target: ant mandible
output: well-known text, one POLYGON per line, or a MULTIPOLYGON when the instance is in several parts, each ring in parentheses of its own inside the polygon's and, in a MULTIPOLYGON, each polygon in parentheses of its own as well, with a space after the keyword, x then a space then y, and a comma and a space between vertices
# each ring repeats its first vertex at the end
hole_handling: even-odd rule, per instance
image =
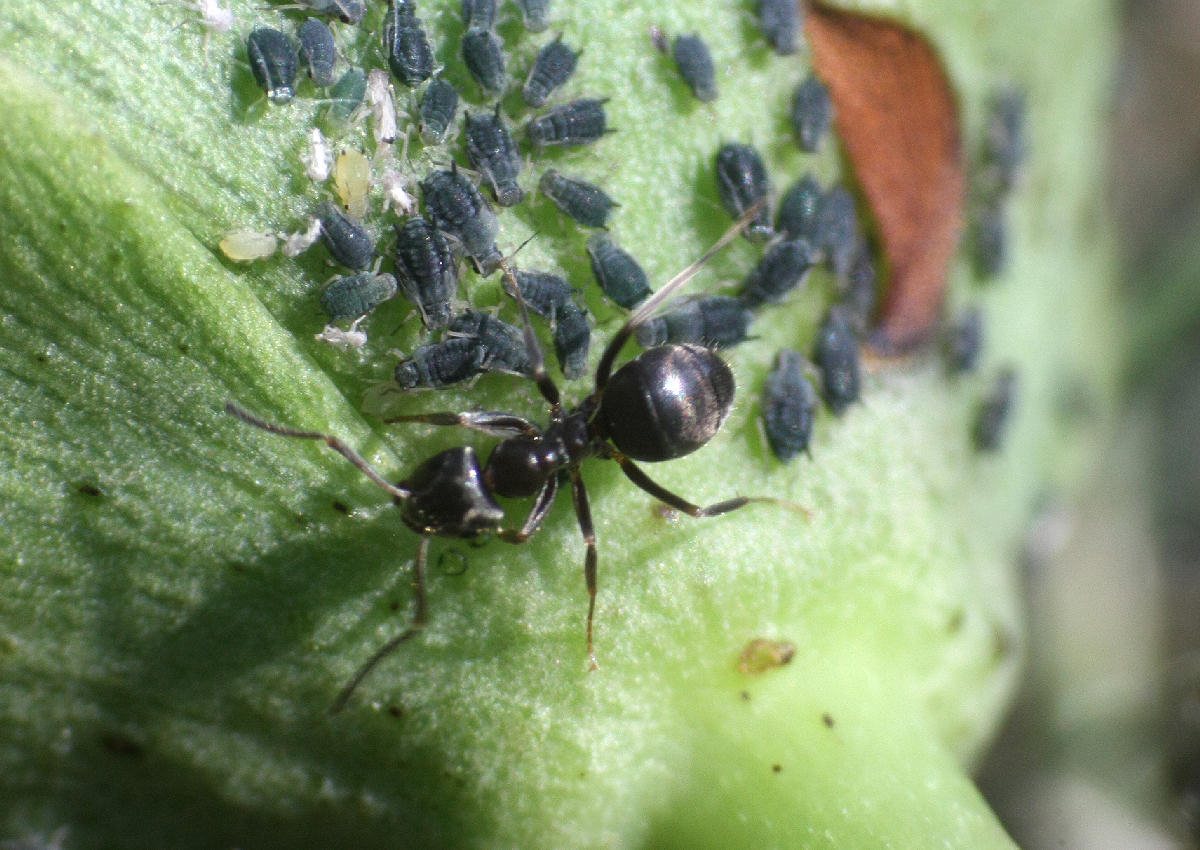
POLYGON ((364 662, 337 696, 330 713, 340 712, 360 683, 381 660, 422 630, 427 621, 425 574, 431 537, 476 538, 490 533, 509 543, 523 543, 539 530, 564 480, 569 475, 576 515, 586 546, 584 573, 589 599, 586 630, 588 657, 594 670, 593 624, 597 586, 596 537, 580 467, 585 459, 595 457, 617 461, 628 480, 666 505, 694 517, 719 516, 755 501, 791 505, 779 499, 738 497, 707 506, 697 506, 653 481, 633 461, 656 462, 682 457, 705 445, 719 430, 731 409, 735 386, 731 370, 713 350, 698 345, 670 344, 650 348, 612 372, 616 357, 636 328, 752 221, 758 209, 754 207, 699 259, 674 277, 632 314, 609 342, 598 363, 593 391, 576 408, 564 410, 557 387, 544 368, 544 355, 531 327, 526 306, 510 270, 504 265, 524 318, 524 336, 536 385, 549 406, 549 423, 544 429, 523 417, 503 412, 434 412, 391 417, 386 423, 414 422, 459 427, 502 438, 482 466, 472 446, 455 447, 433 455, 404 480, 392 485, 348 444, 329 434, 294 429, 262 420, 230 401, 224 407, 229 414, 272 434, 324 442, 395 499, 406 525, 421 536, 413 565, 414 611, 409 626, 364 662), (536 499, 521 528, 503 528, 504 512, 493 497, 536 499))

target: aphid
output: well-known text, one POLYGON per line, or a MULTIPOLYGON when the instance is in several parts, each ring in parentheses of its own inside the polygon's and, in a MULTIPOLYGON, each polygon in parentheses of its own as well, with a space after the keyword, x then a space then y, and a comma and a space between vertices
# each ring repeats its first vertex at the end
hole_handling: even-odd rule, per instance
POLYGON ((311 216, 307 228, 303 231, 284 235, 284 242, 281 252, 289 258, 293 258, 304 252, 319 240, 322 228, 320 219, 311 216))
POLYGON ((843 413, 850 404, 858 400, 860 395, 860 357, 859 346, 844 307, 834 305, 830 310, 818 331, 813 358, 821 373, 823 395, 828 408, 836 415, 843 413))
POLYGON ((396 366, 394 374, 394 382, 403 389, 432 389, 445 387, 468 380, 483 372, 487 351, 476 339, 464 337, 452 337, 416 348, 410 357, 396 366))
POLYGON ((201 16, 201 25, 211 33, 225 34, 231 30, 234 22, 234 15, 231 9, 221 7, 219 0, 198 0, 198 2, 186 2, 186 0, 176 0, 178 5, 197 13, 201 16))
POLYGON ((542 32, 548 27, 548 16, 550 4, 550 0, 515 0, 521 12, 525 29, 531 32, 542 32))
POLYGON ((756 308, 768 303, 779 303, 794 289, 804 284, 810 270, 816 262, 816 252, 805 239, 784 240, 770 246, 749 274, 744 282, 739 295, 747 307, 756 308))
POLYGON ((332 162, 332 154, 327 140, 319 128, 313 128, 309 134, 309 146, 307 152, 301 154, 300 158, 305 167, 305 175, 316 184, 324 182, 330 177, 332 162))
POLYGON ((430 81, 422 94, 419 106, 421 140, 428 145, 440 145, 445 141, 454 119, 458 107, 459 95, 451 83, 439 77, 430 81))
POLYGON ((361 151, 353 149, 347 149, 340 154, 335 162, 334 175, 334 190, 344 208, 355 218, 364 218, 367 211, 370 182, 370 163, 361 151))
POLYGON ((692 91, 696 98, 702 102, 711 102, 717 100, 718 94, 715 77, 715 69, 711 54, 707 45, 698 34, 676 36, 674 44, 674 58, 678 71, 692 91))
POLYGON ((775 230, 789 239, 805 239, 814 247, 818 245, 820 236, 817 225, 820 203, 823 193, 815 178, 809 173, 790 186, 781 199, 776 216, 775 230))
POLYGON ((462 0, 462 18, 465 29, 479 28, 484 29, 492 29, 495 25, 497 10, 497 0, 462 0))
POLYGON ((331 86, 335 82, 334 74, 337 52, 332 30, 322 21, 315 18, 309 18, 299 27, 300 56, 309 70, 309 75, 315 85, 323 88, 331 86))
POLYGON ((638 344, 646 349, 667 343, 695 343, 711 348, 728 348, 746 340, 753 315, 740 298, 717 295, 701 297, 685 301, 673 310, 649 319, 637 328, 636 337, 638 344))
POLYGON ((833 106, 827 87, 814 75, 810 74, 795 90, 792 105, 791 120, 797 143, 801 150, 808 152, 815 152, 819 150, 823 140, 829 129, 832 120, 833 106))
POLYGON ((511 278, 506 276, 503 281, 504 290, 513 296, 517 288, 529 311, 544 317, 554 325, 554 343, 557 357, 564 376, 571 380, 581 377, 586 368, 591 332, 586 310, 578 306, 573 299, 577 291, 561 277, 551 273, 516 270, 511 278))
POLYGON ((468 157, 473 167, 483 175, 485 181, 491 185, 497 202, 501 207, 512 207, 524 200, 524 192, 516 182, 523 167, 523 159, 510 131, 501 117, 499 103, 493 112, 468 113, 466 117, 465 132, 468 157))
POLYGON ((978 364, 983 345, 984 331, 982 312, 977 308, 970 308, 958 320, 949 327, 945 345, 948 369, 953 374, 962 374, 974 371, 978 364))
POLYGON ((384 199, 383 211, 387 212, 393 205, 402 215, 411 215, 417 211, 417 199, 408 191, 409 181, 404 175, 393 169, 387 169, 380 178, 384 199))
POLYGON ((522 94, 525 101, 530 107, 540 107, 545 104, 551 93, 567 81, 574 72, 577 64, 578 54, 569 46, 562 42, 560 33, 554 40, 542 47, 538 54, 522 89, 522 94))
POLYGON ((429 78, 433 72, 433 54, 425 31, 420 19, 416 17, 414 0, 391 0, 386 14, 383 35, 384 46, 391 72, 401 83, 410 88, 429 78))
POLYGON ((878 296, 876 267, 866 242, 861 242, 856 252, 847 277, 845 289, 841 298, 841 303, 845 308, 852 328, 860 337, 864 334, 876 309, 878 296))
POLYGON ((1009 190, 1018 179, 1020 170, 1027 156, 1028 148, 1027 119, 1027 107, 1025 93, 1014 87, 1006 87, 993 95, 989 111, 985 153, 988 164, 994 169, 999 188, 1003 190, 1009 190))
POLYGON ((556 355, 563 373, 567 379, 574 380, 583 376, 586 370, 591 336, 591 330, 587 311, 572 302, 564 305, 557 311, 554 338, 556 355))
POLYGON ((758 12, 760 27, 769 43, 777 55, 786 55, 794 53, 796 49, 796 35, 800 28, 800 13, 796 0, 758 0, 758 12))
POLYGON ((551 146, 578 146, 593 143, 600 139, 606 131, 605 99, 581 98, 555 108, 540 116, 531 119, 527 126, 527 133, 531 144, 536 148, 551 146))
POLYGON ((320 301, 331 322, 348 319, 357 319, 366 315, 380 304, 394 297, 398 289, 396 278, 391 274, 371 272, 366 272, 349 276, 336 278, 322 293, 320 301))
POLYGON ((973 431, 974 444, 980 452, 993 452, 1000 448, 1010 419, 1015 400, 1016 372, 1009 366, 1000 371, 987 394, 980 404, 973 431))
POLYGON ((374 133, 377 145, 394 143, 397 136, 397 117, 390 79, 387 72, 381 69, 373 69, 368 74, 366 98, 372 112, 374 127, 374 133))
POLYGON ((466 31, 463 36, 461 45, 463 61, 472 77, 486 95, 498 97, 503 94, 505 86, 505 61, 502 42, 493 30, 474 28, 466 31))
POLYGON ((514 270, 512 277, 506 275, 502 281, 504 291, 515 298, 518 290, 529 311, 554 322, 561 311, 568 305, 573 305, 577 291, 562 277, 553 273, 523 270, 514 270))
POLYGON ((357 322, 349 330, 345 330, 333 324, 326 325, 322 332, 314 336, 315 340, 343 348, 362 349, 368 341, 366 333, 357 329, 357 322))
POLYGON ((523 330, 485 313, 468 310, 450 320, 448 333, 474 339, 487 352, 483 367, 490 371, 500 371, 519 374, 531 374, 531 363, 523 330))
POLYGON ((847 275, 861 239, 854 199, 842 185, 835 185, 822 197, 818 212, 818 246, 824 253, 836 276, 842 280, 847 275))
POLYGON ((617 246, 608 233, 594 233, 588 240, 587 247, 594 276, 604 293, 614 302, 627 309, 632 309, 648 298, 652 294, 646 273, 630 254, 617 246))
POLYGON ((995 277, 1004 271, 1009 261, 1009 249, 1007 205, 1002 197, 977 205, 974 212, 973 233, 973 259, 976 272, 980 277, 987 278, 995 277))
POLYGON ((328 15, 344 23, 353 24, 359 24, 365 15, 365 3, 361 0, 300 0, 299 5, 320 14, 328 15))
POLYGON ((458 240, 466 253, 472 260, 481 275, 489 275, 498 267, 501 256, 494 242, 499 229, 496 216, 490 204, 468 180, 454 168, 450 170, 437 170, 430 173, 420 184, 427 212, 434 226, 458 240))
POLYGON ((351 67, 337 81, 328 92, 330 104, 325 114, 325 120, 329 126, 340 129, 347 123, 363 101, 366 92, 367 82, 366 74, 361 68, 351 67))
POLYGON ((670 55, 670 44, 666 34, 661 28, 653 24, 648 27, 648 33, 652 46, 657 50, 664 55, 670 55))
POLYGON ((374 258, 374 241, 362 225, 331 202, 326 201, 319 204, 315 214, 322 224, 321 237, 334 260, 351 269, 364 270, 369 267, 374 258))
POLYGON ((777 356, 775 368, 766 377, 762 411, 764 427, 771 450, 781 462, 788 463, 802 452, 811 455, 809 447, 814 424, 817 401, 816 392, 806 373, 807 361, 801 354, 789 349, 781 349, 777 356))
POLYGON ((772 236, 768 207, 765 201, 770 191, 766 170, 760 155, 752 146, 731 143, 723 146, 716 156, 716 174, 718 190, 721 201, 727 212, 734 218, 739 218, 749 209, 759 204, 758 211, 750 226, 744 232, 745 238, 753 242, 764 242, 772 236))
POLYGON ((696 517, 718 516, 757 501, 787 505, 776 499, 737 497, 706 506, 695 505, 653 481, 634 461, 658 462, 683 457, 710 442, 730 412, 735 386, 730 368, 713 352, 700 346, 672 345, 650 349, 612 372, 618 353, 638 325, 746 223, 740 221, 703 259, 675 277, 616 333, 599 361, 592 393, 579 405, 565 410, 557 387, 546 373, 535 337, 527 326, 534 379, 549 407, 549 422, 544 428, 515 414, 488 412, 441 412, 406 415, 387 420, 459 427, 501 438, 484 464, 469 445, 446 449, 432 456, 396 485, 391 483, 346 443, 329 434, 294 429, 263 421, 230 402, 225 410, 248 424, 278 435, 326 443, 395 499, 407 526, 421 536, 413 566, 414 612, 408 628, 379 648, 358 670, 337 697, 332 710, 340 710, 366 676, 395 649, 418 634, 427 622, 425 577, 430 541, 435 536, 469 539, 492 534, 507 542, 523 543, 536 533, 550 512, 561 483, 570 478, 577 518, 586 546, 584 573, 588 593, 587 652, 595 666, 593 629, 597 583, 596 536, 580 466, 591 457, 615 460, 632 483, 669 507, 696 517), (495 498, 534 498, 534 506, 519 528, 504 528, 504 512, 495 498))
POLYGON ((457 294, 459 280, 457 264, 442 233, 424 218, 417 216, 396 227, 396 242, 394 248, 394 266, 403 295, 419 309, 425 327, 432 329, 444 327, 450 320, 451 309, 450 304, 457 294))
POLYGON ((794 644, 788 641, 779 641, 762 638, 755 638, 748 643, 739 656, 738 671, 747 675, 759 675, 775 668, 781 667, 791 662, 795 654, 796 648, 794 644))
POLYGON ((600 187, 582 180, 566 177, 554 169, 546 169, 539 182, 539 190, 557 206, 562 212, 579 223, 589 227, 606 227, 612 210, 617 205, 600 187))
POLYGON ((228 259, 238 262, 250 262, 268 258, 273 256, 278 246, 277 238, 272 234, 249 230, 236 230, 225 235, 219 242, 219 247, 228 259))
POLYGON ((286 35, 272 28, 258 27, 251 32, 247 41, 248 58, 253 77, 272 103, 281 104, 290 102, 295 94, 294 83, 299 70, 296 47, 286 35))

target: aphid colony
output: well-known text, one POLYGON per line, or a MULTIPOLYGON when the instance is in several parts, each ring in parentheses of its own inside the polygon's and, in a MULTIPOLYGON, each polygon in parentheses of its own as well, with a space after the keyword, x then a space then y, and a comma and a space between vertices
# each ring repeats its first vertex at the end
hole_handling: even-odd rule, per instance
MULTIPOLYGON (((457 54, 486 105, 460 109, 460 93, 435 67, 433 46, 413 0, 390 0, 379 30, 388 70, 347 67, 331 28, 319 18, 306 18, 293 38, 270 26, 253 28, 246 42, 249 70, 271 105, 295 100, 301 68, 325 95, 321 126, 333 135, 370 113, 375 161, 359 150, 334 151, 322 128, 312 128, 302 159, 306 176, 320 187, 332 182, 332 197, 315 205, 304 228, 281 235, 234 230, 221 241, 221 250, 234 261, 252 261, 282 253, 292 258, 322 242, 329 259, 350 272, 333 278, 319 297, 330 323, 317 339, 360 348, 367 339, 359 324, 378 306, 399 294, 411 304, 429 338, 395 365, 392 384, 401 390, 442 388, 490 371, 533 379, 550 411, 545 427, 509 413, 447 412, 401 415, 385 420, 460 427, 501 439, 484 463, 468 445, 436 453, 396 485, 389 482, 349 446, 333 435, 273 424, 229 402, 225 410, 252 425, 282 436, 323 441, 396 499, 405 523, 421 536, 414 565, 415 606, 411 626, 368 659, 338 696, 338 709, 380 660, 420 631, 427 619, 424 578, 431 536, 472 538, 487 534, 518 544, 537 533, 562 486, 569 482, 586 549, 587 647, 591 657, 597 581, 596 540, 580 467, 587 458, 614 460, 633 484, 675 510, 701 518, 776 499, 739 497, 701 508, 658 485, 635 464, 680 458, 710 442, 730 411, 735 387, 731 371, 716 352, 748 340, 755 317, 801 289, 814 266, 826 264, 836 280, 838 297, 812 341, 811 364, 797 351, 782 349, 765 383, 762 415, 768 446, 784 462, 809 451, 820 397, 834 415, 841 415, 861 396, 860 339, 867 330, 876 302, 876 268, 850 193, 839 184, 824 190, 810 173, 788 186, 772 214, 773 190, 761 155, 750 145, 726 142, 713 155, 713 183, 722 206, 736 222, 711 251, 656 292, 640 263, 605 230, 621 206, 599 186, 547 166, 536 181, 537 192, 580 227, 595 229, 585 242, 593 277, 608 302, 632 313, 603 349, 590 393, 574 408, 563 404, 528 318, 533 313, 549 322, 559 366, 569 380, 587 373, 592 322, 576 288, 557 272, 520 268, 517 256, 502 252, 502 210, 528 202, 526 169, 547 149, 589 146, 609 132, 604 97, 564 97, 560 92, 575 72, 580 54, 557 34, 537 51, 520 91, 525 104, 540 111, 515 129, 500 100, 510 86, 508 59, 496 28, 496 0, 462 0, 463 33, 457 54), (739 235, 763 249, 734 294, 695 296, 661 309, 709 256, 739 235), (464 264, 481 278, 500 272, 501 288, 519 308, 522 327, 470 307, 462 296, 464 264), (377 184, 385 211, 398 215, 382 250, 370 219, 370 193, 377 184), (535 499, 521 526, 507 528, 496 497, 535 499), (646 350, 618 368, 615 360, 630 337, 646 350), (411 114, 397 109, 395 83, 411 91, 411 114), (445 146, 458 137, 467 161, 462 168, 445 146)), ((699 34, 668 36, 653 27, 653 47, 672 57, 683 82, 700 103, 719 96, 714 59, 699 34)), ((811 75, 795 89, 790 117, 799 149, 817 152, 829 131, 834 109, 823 84, 811 75)), ((780 55, 794 52, 800 23, 797 3, 761 0, 758 16, 768 44, 780 55)), ((981 413, 973 436, 981 449, 995 449, 1011 404, 1014 379, 1005 372, 981 413)), ((968 314, 947 338, 952 372, 970 371, 978 358, 983 325, 977 312, 968 314)), ((304 6, 346 24, 360 23, 367 11, 361 2, 313 1, 304 6)), ((546 29, 547 2, 522 0, 520 10, 529 32, 546 29)), ((997 146, 993 160, 1004 187, 1015 170, 997 146)))

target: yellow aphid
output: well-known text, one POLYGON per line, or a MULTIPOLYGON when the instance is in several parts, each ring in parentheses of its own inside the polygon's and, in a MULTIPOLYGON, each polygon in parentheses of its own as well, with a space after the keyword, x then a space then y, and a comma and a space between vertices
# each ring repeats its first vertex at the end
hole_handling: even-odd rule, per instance
POLYGON ((335 164, 334 179, 335 191, 344 209, 356 218, 361 219, 366 216, 370 176, 370 163, 362 152, 355 150, 346 150, 339 155, 335 164))
POLYGON ((250 262, 271 257, 277 249, 277 238, 272 234, 249 230, 236 230, 225 235, 219 242, 219 247, 226 257, 236 262, 250 262))

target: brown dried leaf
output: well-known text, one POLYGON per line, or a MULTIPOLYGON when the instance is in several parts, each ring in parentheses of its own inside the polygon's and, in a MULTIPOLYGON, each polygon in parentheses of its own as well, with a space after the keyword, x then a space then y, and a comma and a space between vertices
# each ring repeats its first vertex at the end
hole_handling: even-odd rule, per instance
POLYGON ((965 179, 956 101, 937 54, 921 34, 893 21, 833 9, 815 2, 807 10, 805 29, 812 46, 815 71, 828 86, 836 111, 836 126, 863 194, 875 220, 890 275, 872 345, 884 354, 898 354, 912 349, 928 339, 939 317, 945 290, 948 264, 958 244, 965 200, 965 179))

